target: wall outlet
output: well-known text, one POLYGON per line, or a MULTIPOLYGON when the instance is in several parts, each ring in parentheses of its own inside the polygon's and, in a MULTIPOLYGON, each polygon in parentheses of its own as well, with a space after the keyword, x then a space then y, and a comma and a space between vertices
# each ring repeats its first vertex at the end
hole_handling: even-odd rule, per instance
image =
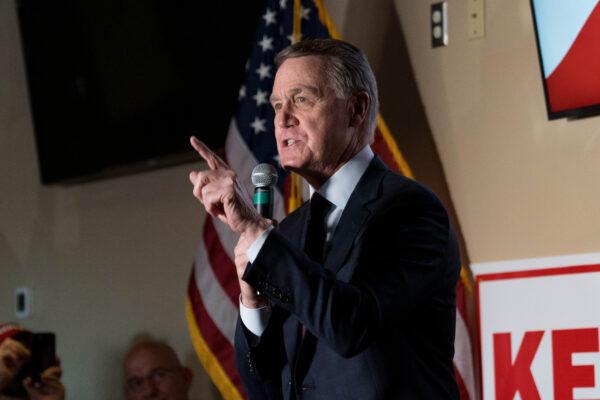
POLYGON ((20 287, 15 289, 15 315, 17 319, 23 319, 28 318, 32 315, 33 309, 33 298, 32 289, 24 287, 20 287))
POLYGON ((467 0, 467 21, 468 26, 467 27, 468 35, 469 39, 475 39, 484 37, 485 33, 485 25, 484 14, 485 4, 484 0, 467 0))
POLYGON ((447 1, 436 3, 431 5, 431 12, 430 16, 431 24, 431 37, 432 47, 448 46, 447 10, 447 1))

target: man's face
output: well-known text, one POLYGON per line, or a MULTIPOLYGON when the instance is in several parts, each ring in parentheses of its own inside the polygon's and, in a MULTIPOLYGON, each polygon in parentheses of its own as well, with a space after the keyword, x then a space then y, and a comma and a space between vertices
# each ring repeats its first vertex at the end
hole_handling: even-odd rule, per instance
POLYGON ((318 188, 344 163, 358 151, 362 145, 359 135, 351 123, 352 105, 347 99, 341 98, 336 94, 325 73, 323 60, 317 55, 286 59, 278 69, 275 79, 271 99, 271 103, 275 111, 275 134, 280 161, 283 168, 295 171, 305 178, 312 185, 318 188))
POLYGON ((187 400, 191 381, 191 372, 180 365, 174 354, 162 347, 146 346, 137 349, 127 357, 124 364, 125 386, 125 395, 127 400, 155 399, 160 400, 187 400))
POLYGON ((10 338, 8 338, 0 343, 0 389, 4 389, 14 378, 23 366, 29 359, 31 354, 31 353, 22 343, 10 338))

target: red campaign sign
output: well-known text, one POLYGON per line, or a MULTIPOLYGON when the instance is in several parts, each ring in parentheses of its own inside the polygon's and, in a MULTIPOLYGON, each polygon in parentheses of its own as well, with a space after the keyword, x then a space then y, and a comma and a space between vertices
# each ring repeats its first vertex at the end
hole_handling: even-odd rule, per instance
POLYGON ((483 274, 476 277, 476 293, 482 369, 482 399, 512 400, 517 399, 525 400, 552 399, 559 400, 600 399, 600 350, 599 346, 600 306, 600 264, 599 264, 483 274))
MULTIPOLYGON (((531 365, 545 331, 533 331, 525 333, 519 349, 512 353, 510 333, 497 333, 493 335, 494 349, 494 378, 496 399, 513 400, 518 391, 522 400, 529 399, 541 399, 531 371, 531 365), (513 361, 512 356, 517 353, 513 361)), ((594 367, 590 365, 576 366, 572 364, 572 357, 573 353, 598 352, 598 328, 589 328, 585 329, 552 330, 553 376, 554 397, 556 400, 563 399, 573 399, 573 389, 580 387, 595 387, 594 367)))

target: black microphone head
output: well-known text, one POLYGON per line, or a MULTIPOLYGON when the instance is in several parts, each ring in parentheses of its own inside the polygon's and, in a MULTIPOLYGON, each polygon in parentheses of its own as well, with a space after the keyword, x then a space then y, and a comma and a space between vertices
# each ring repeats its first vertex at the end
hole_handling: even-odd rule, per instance
POLYGON ((254 186, 259 187, 270 187, 274 186, 277 182, 278 178, 277 170, 273 165, 266 163, 261 163, 256 166, 253 170, 251 175, 251 179, 254 186))

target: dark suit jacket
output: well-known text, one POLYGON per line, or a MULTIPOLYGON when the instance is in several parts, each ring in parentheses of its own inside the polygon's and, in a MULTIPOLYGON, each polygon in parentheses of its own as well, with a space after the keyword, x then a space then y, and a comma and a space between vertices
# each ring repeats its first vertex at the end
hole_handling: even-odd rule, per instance
POLYGON ((254 263, 248 265, 243 279, 269 298, 273 312, 267 328, 258 341, 239 321, 236 333, 236 352, 238 369, 251 399, 291 398, 332 400, 339 399, 459 399, 452 365, 455 324, 455 289, 460 269, 457 243, 444 208, 434 194, 422 186, 391 171, 375 156, 352 194, 337 226, 323 265, 313 262, 303 251, 309 209, 306 204, 283 220, 269 235, 254 263), (308 330, 302 339, 301 324, 308 330))

